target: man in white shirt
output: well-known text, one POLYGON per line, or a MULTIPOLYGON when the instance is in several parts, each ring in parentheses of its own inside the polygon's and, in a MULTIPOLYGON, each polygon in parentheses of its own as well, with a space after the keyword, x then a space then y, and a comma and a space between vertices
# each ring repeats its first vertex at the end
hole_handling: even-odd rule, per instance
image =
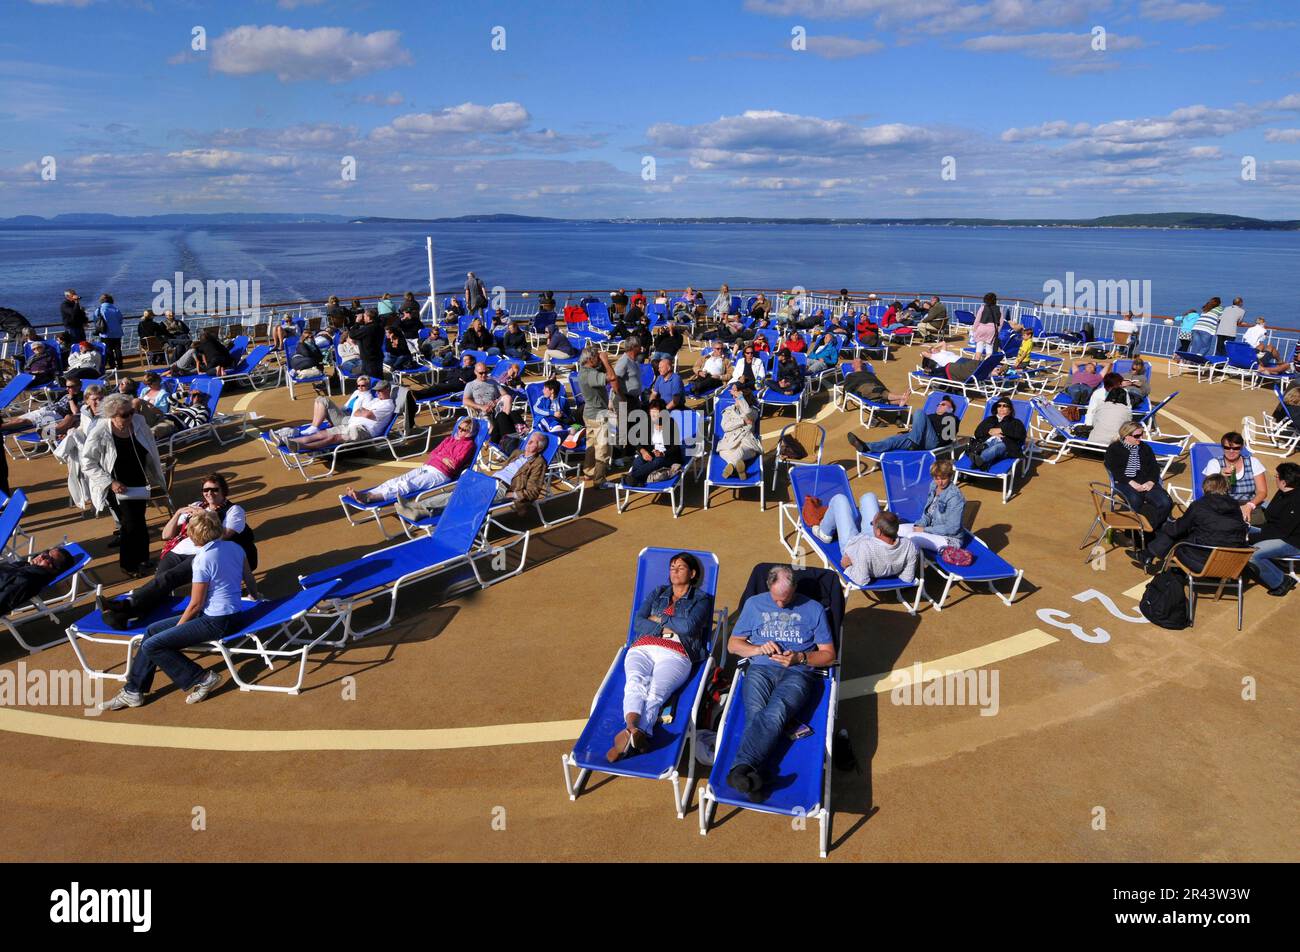
POLYGON ((1266 320, 1263 316, 1256 319, 1255 325, 1247 329, 1243 336, 1244 342, 1253 348, 1258 349, 1267 336, 1268 332, 1266 325, 1266 320))
POLYGON ((343 411, 327 400, 318 400, 314 411, 312 424, 295 439, 278 434, 280 442, 294 452, 319 449, 335 444, 366 439, 381 433, 395 413, 395 404, 389 382, 381 377, 372 384, 368 376, 358 376, 358 390, 344 406, 352 414, 345 418, 343 411), (327 417, 332 425, 324 430, 319 429, 327 417))
POLYGON ((1217 353, 1222 354, 1226 353, 1225 343, 1235 340, 1238 325, 1244 322, 1245 314, 1242 298, 1236 297, 1231 306, 1224 308, 1219 317, 1217 332, 1218 342, 1217 353))

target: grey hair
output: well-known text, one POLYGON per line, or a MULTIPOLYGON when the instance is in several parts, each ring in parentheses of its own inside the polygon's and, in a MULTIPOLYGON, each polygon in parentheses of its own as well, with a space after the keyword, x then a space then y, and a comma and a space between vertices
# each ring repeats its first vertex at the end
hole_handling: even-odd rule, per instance
POLYGON ((794 583, 794 570, 790 565, 782 564, 771 566, 766 575, 766 586, 770 589, 775 585, 782 576, 785 576, 789 585, 793 587, 794 583))
POLYGON ((126 394, 115 392, 109 394, 102 399, 98 414, 100 418, 108 419, 117 415, 124 410, 133 408, 133 398, 126 394))
POLYGON ((87 387, 86 387, 83 393, 83 398, 94 396, 103 396, 104 392, 104 387, 98 384, 93 384, 87 387))

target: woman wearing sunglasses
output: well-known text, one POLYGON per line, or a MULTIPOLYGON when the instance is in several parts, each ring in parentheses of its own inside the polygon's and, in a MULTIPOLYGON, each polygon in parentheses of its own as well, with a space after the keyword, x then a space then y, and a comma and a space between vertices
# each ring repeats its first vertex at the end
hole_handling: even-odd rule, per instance
POLYGON ((1153 528, 1158 530, 1170 516, 1173 507, 1172 500, 1161 485, 1160 468, 1152 450, 1143 440, 1145 432, 1141 424, 1129 420, 1119 426, 1117 438, 1108 446, 1105 455, 1105 465, 1115 487, 1124 497, 1134 512, 1141 512, 1153 528))
POLYGON ((258 558, 255 537, 248 525, 246 513, 242 506, 230 501, 227 479, 219 473, 210 473, 202 479, 202 500, 177 510, 162 530, 163 553, 153 578, 121 599, 101 600, 99 607, 106 622, 112 627, 120 629, 130 627, 130 619, 144 617, 176 591, 191 584, 193 560, 201 548, 188 534, 189 523, 200 513, 209 512, 218 519, 222 527, 221 540, 235 542, 242 548, 251 568, 257 568, 258 558))
POLYGON ((1220 451, 1207 462, 1200 475, 1204 476, 1222 474, 1228 481, 1228 494, 1241 508, 1243 519, 1250 521, 1253 512, 1265 503, 1267 496, 1267 485, 1265 468, 1244 448, 1244 438, 1241 433, 1233 431, 1224 434, 1220 442, 1220 451))

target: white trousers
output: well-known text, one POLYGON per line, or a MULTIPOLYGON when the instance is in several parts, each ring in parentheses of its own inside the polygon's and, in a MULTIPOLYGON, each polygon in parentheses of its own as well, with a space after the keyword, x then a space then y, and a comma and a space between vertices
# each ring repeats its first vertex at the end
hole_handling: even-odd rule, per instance
POLYGON ((434 467, 426 464, 400 476, 387 480, 370 492, 381 494, 385 498, 410 496, 430 490, 447 483, 449 479, 446 474, 434 467))
POLYGON ((624 667, 626 679, 623 708, 625 714, 640 714, 639 728, 648 734, 652 734, 658 722, 663 703, 689 678, 693 665, 685 655, 672 649, 657 645, 632 647, 626 654, 624 667))
POLYGON ((956 545, 955 541, 947 537, 919 530, 913 524, 900 524, 899 529, 900 537, 909 539, 913 544, 919 548, 927 549, 936 553, 945 546, 956 545))

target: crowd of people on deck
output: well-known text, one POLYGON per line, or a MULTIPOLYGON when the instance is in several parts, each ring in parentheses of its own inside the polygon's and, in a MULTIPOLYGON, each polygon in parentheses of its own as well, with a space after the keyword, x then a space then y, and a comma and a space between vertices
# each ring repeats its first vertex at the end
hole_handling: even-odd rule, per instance
MULTIPOLYGON (((616 470, 627 487, 673 477, 688 463, 674 412, 723 396, 714 424, 723 478, 744 479, 764 449, 757 427, 764 393, 798 396, 851 353, 838 383, 845 392, 886 407, 908 407, 911 393, 890 389, 857 350, 932 339, 938 345, 917 351, 921 371, 962 381, 995 353, 1014 371, 1032 365, 1034 333, 1014 323, 991 292, 975 311, 965 351, 950 346, 948 310, 937 295, 890 303, 879 316, 846 289, 827 307, 808 307, 794 290, 771 301, 760 293, 743 309, 725 284, 711 302, 693 287, 676 296, 621 288, 609 294, 610 342, 574 338, 552 291, 539 296, 536 316, 523 320, 494 305, 485 282, 469 271, 461 297, 451 297, 441 315, 456 331, 454 342, 439 321, 426 322, 413 292, 397 302, 387 293, 372 307, 331 297, 323 313, 326 330, 306 331, 288 319, 269 326, 272 343, 298 342, 284 358, 290 373, 351 378, 356 388, 341 404, 321 388, 307 424, 273 430, 269 439, 290 452, 309 453, 374 438, 402 412, 411 428, 418 400, 458 397, 460 414, 420 465, 369 490, 351 487, 344 497, 361 506, 398 497, 398 512, 412 521, 428 520, 448 503, 447 489, 475 464, 478 426, 502 452, 494 500, 522 514, 545 493, 547 438, 581 436, 586 445, 579 469, 589 488, 608 487, 616 470), (495 377, 495 358, 575 363, 575 390, 551 375, 530 402, 519 365, 495 377), (442 379, 410 385, 404 412, 394 397, 395 381, 432 368, 442 379), (626 423, 640 414, 646 424, 635 439, 626 423), (651 306, 663 305, 664 319, 652 320, 651 306)), ((108 625, 125 630, 141 624, 179 592, 190 595, 182 614, 150 624, 112 709, 142 705, 159 666, 196 703, 222 680, 186 658, 182 651, 232 631, 244 592, 259 599, 255 534, 222 473, 210 472, 202 479, 202 498, 175 511, 162 529, 163 552, 151 562, 146 506, 168 479, 160 446, 213 420, 207 391, 184 382, 196 376, 221 377, 237 364, 229 342, 211 326, 194 335, 177 314, 144 312, 136 329, 144 357, 162 362, 134 379, 125 370, 123 315, 107 292, 90 315, 70 288, 61 305, 62 331, 51 341, 9 324, 15 362, 47 397, 2 421, 4 438, 37 433, 68 466, 72 502, 112 514, 119 567, 141 585, 97 605, 108 625)), ((1179 517, 1134 409, 1151 398, 1150 363, 1139 354, 1121 363, 1088 356, 1070 365, 1065 386, 1075 434, 1105 447, 1104 466, 1116 491, 1154 530, 1129 550, 1138 565, 1153 569, 1180 541, 1200 546, 1253 547, 1252 572, 1271 595, 1284 595, 1297 585, 1284 563, 1300 557, 1300 464, 1280 462, 1271 499, 1265 466, 1236 431, 1225 432, 1216 455, 1196 474, 1201 493, 1179 517)), ((768 575, 767 592, 747 601, 727 644, 731 654, 751 660, 745 686, 746 731, 728 782, 758 800, 771 780, 768 762, 777 740, 806 697, 808 672, 835 663, 835 647, 822 605, 796 594, 793 569, 779 566, 768 575)), ((611 739, 610 761, 647 750, 663 704, 703 659, 709 622, 698 560, 683 552, 670 561, 669 578, 636 608, 636 638, 626 656, 625 728, 611 739)), ((873 494, 831 496, 813 536, 839 545, 842 572, 854 586, 889 577, 913 582, 921 571, 920 553, 960 547, 968 508, 952 458, 939 458, 930 469, 929 492, 916 522, 904 523, 873 494)), ((999 395, 961 450, 976 471, 1025 455, 1030 436, 1009 398, 999 395)), ((847 440, 860 454, 949 448, 959 445, 957 403, 944 395, 929 413, 915 412, 904 432, 870 441, 850 432, 847 440)), ((25 560, 0 560, 0 606, 6 613, 25 604, 68 569, 72 556, 56 546, 25 560)), ((1241 298, 1225 308, 1217 296, 1179 320, 1190 354, 1221 352, 1246 324, 1241 298)), ((1287 370, 1261 317, 1242 338, 1273 365, 1287 370)), ((1279 411, 1300 409, 1300 388, 1290 385, 1279 411)))

